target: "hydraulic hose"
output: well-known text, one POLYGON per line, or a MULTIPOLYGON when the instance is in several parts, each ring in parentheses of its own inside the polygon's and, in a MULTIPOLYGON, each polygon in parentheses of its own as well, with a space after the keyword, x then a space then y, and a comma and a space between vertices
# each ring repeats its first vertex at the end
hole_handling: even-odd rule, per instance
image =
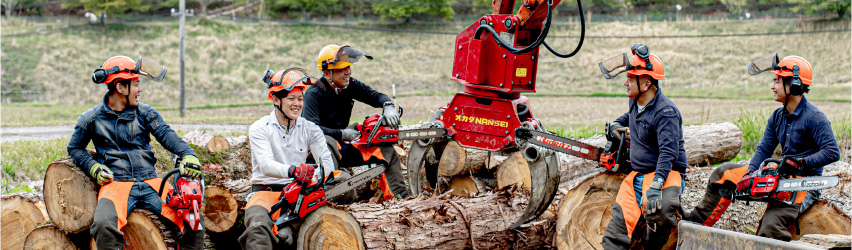
POLYGON ((583 44, 585 35, 585 20, 582 7, 582 0, 577 0, 577 1, 581 23, 581 34, 579 42, 577 46, 571 53, 567 54, 563 54, 557 51, 553 48, 545 41, 543 42, 545 47, 553 54, 561 58, 568 58, 573 56, 579 51, 583 44))
POLYGON ((553 0, 548 0, 548 9, 546 21, 542 30, 537 39, 533 43, 526 47, 519 49, 512 46, 506 43, 492 27, 488 25, 480 25, 475 32, 474 39, 479 39, 483 31, 489 31, 492 35, 498 45, 513 54, 518 54, 527 52, 535 49, 543 43, 548 33, 550 27, 552 14, 553 4, 553 0))

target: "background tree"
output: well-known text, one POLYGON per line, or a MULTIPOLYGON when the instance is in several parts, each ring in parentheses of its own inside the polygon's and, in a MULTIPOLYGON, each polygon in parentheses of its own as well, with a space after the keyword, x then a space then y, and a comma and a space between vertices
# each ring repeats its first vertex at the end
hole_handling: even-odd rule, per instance
POLYGON ((274 12, 281 13, 295 14, 300 13, 303 21, 308 22, 310 21, 312 15, 333 14, 340 13, 342 10, 342 6, 341 1, 337 0, 272 0, 265 2, 270 5, 270 10, 274 12))
POLYGON ((18 3, 19 0, 2 0, 3 9, 4 7, 5 9, 5 17, 7 18, 11 16, 11 13, 12 11, 18 3))
POLYGON ((795 12, 796 11, 804 11, 807 15, 819 14, 832 13, 832 12, 836 13, 841 17, 850 10, 850 5, 852 5, 849 0, 790 0, 794 3, 799 3, 799 5, 793 8, 795 12))
POLYGON ((379 14, 384 21, 388 16, 395 19, 405 19, 406 24, 412 20, 413 15, 424 13, 429 15, 441 17, 447 19, 452 19, 454 14, 451 5, 453 4, 452 0, 425 0, 421 1, 403 0, 389 0, 380 2, 373 2, 373 10, 375 14, 379 14))
POLYGON ((200 4, 201 12, 202 14, 206 15, 207 13, 207 8, 209 5, 220 1, 221 0, 194 0, 200 4))
POLYGON ((143 3, 143 0, 71 0, 62 2, 62 7, 68 9, 78 7, 82 5, 85 10, 95 13, 106 12, 108 16, 114 16, 123 14, 129 11, 147 11, 150 6, 143 3))

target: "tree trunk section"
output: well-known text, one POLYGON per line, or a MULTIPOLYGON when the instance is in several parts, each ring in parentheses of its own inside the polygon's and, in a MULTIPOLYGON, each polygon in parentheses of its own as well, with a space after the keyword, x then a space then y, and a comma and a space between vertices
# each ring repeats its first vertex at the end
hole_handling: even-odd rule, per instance
POLYGON ((124 249, 144 250, 161 249, 175 249, 179 232, 177 228, 172 223, 148 210, 136 209, 128 216, 128 224, 121 230, 124 234, 125 245, 124 249))
POLYGON ((240 208, 235 196, 225 187, 214 185, 206 186, 204 191, 205 197, 201 207, 201 212, 204 219, 204 225, 206 230, 218 233, 225 232, 234 226, 238 218, 240 208))
POLYGON ((806 246, 827 249, 848 249, 852 248, 852 235, 847 234, 812 234, 804 235, 801 239, 790 242, 806 246))
POLYGON ((438 168, 438 174, 444 176, 453 176, 477 172, 484 167, 489 156, 487 151, 463 148, 455 140, 448 143, 441 156, 438 168))
POLYGON ((803 235, 812 234, 849 234, 852 230, 852 221, 849 216, 842 213, 834 204, 824 200, 818 200, 804 213, 798 218, 799 233, 797 233, 795 224, 789 227, 788 230, 792 236, 792 240, 799 240, 803 235))
MULTIPOLYGON (((454 176, 449 182, 448 190, 451 190, 450 193, 455 196, 464 197, 473 197, 482 192, 485 192, 492 189, 495 185, 488 186, 488 180, 484 180, 479 177, 468 175, 463 175, 459 176, 454 176)), ((491 180, 493 185, 495 180, 491 180)))
POLYGON ((570 191, 561 199, 557 214, 556 231, 553 244, 560 249, 602 249, 601 242, 607 225, 612 217, 611 210, 621 184, 626 175, 620 174, 601 173, 591 179, 584 181, 574 189, 570 191))
POLYGON ((734 158, 738 153, 742 145, 742 133, 737 126, 729 122, 707 124, 688 126, 683 126, 684 144, 687 156, 687 164, 691 166, 701 165, 702 166, 707 166, 728 161, 734 158))
POLYGON ((206 144, 206 148, 207 148, 209 152, 212 152, 223 149, 228 149, 230 146, 230 144, 226 138, 222 136, 215 136, 206 144))
POLYGON ((25 239, 28 234, 37 224, 47 220, 36 204, 43 201, 36 194, 30 193, 14 193, 12 194, 3 195, 0 199, 2 202, 1 216, 2 226, 0 230, 3 239, 0 245, 0 249, 21 249, 25 244, 25 239))
POLYGON ((509 156, 506 160, 499 165, 496 173, 497 187, 498 189, 502 189, 507 186, 514 184, 518 184, 520 186, 531 187, 531 176, 529 166, 527 161, 523 156, 520 151, 516 151, 509 156))
MULTIPOLYGON (((48 224, 46 225, 38 226, 27 235, 22 249, 29 250, 65 250, 78 249, 64 232, 53 224, 48 224)), ((11 239, 4 237, 4 241, 11 239)))
POLYGON ((52 222, 64 231, 70 233, 77 233, 88 229, 92 223, 97 202, 97 198, 99 186, 96 185, 90 177, 74 165, 70 159, 55 161, 49 165, 45 175, 43 190, 46 210, 52 222))
POLYGON ((523 211, 527 203, 528 195, 513 194, 512 192, 529 192, 523 189, 510 189, 506 191, 499 191, 472 198, 454 198, 450 195, 432 196, 420 196, 414 199, 409 199, 385 206, 377 204, 361 203, 349 206, 349 210, 361 226, 366 247, 370 249, 468 249, 535 249, 547 247, 552 236, 553 215, 546 213, 533 222, 524 225, 514 230, 507 229, 523 211))
POLYGON ((297 241, 297 249, 301 250, 314 249, 365 249, 364 240, 359 222, 348 212, 327 206, 323 206, 310 214, 306 218, 299 229, 297 241))

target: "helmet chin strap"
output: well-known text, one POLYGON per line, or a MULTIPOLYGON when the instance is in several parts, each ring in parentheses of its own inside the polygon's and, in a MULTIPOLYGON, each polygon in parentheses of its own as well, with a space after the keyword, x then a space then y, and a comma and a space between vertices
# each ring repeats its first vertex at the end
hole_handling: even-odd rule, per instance
POLYGON ((289 134, 289 128, 291 127, 291 123, 293 120, 292 118, 288 117, 286 113, 282 111, 281 105, 274 105, 278 111, 278 113, 279 111, 286 120, 287 118, 287 124, 285 127, 286 132, 289 134))
POLYGON ((629 112, 636 108, 638 109, 638 100, 641 98, 642 94, 646 91, 642 91, 640 85, 638 76, 635 76, 637 84, 637 89, 639 92, 639 93, 635 99, 633 105, 631 105, 629 112))

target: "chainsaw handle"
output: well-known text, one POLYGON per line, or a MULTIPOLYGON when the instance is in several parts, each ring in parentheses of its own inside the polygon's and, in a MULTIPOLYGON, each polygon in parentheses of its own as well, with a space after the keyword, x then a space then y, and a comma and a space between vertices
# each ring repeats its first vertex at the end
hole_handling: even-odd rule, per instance
MULTIPOLYGON (((161 182, 160 186, 158 190, 158 199, 161 199, 164 187, 167 181, 170 176, 175 174, 179 175, 176 177, 180 178, 181 177, 180 172, 178 167, 167 172, 165 176, 163 178, 161 182)), ((161 200, 161 202, 166 203, 165 201, 161 200)))
POLYGON ((778 166, 780 166, 782 162, 781 160, 772 158, 768 158, 762 162, 759 171, 759 176, 766 176, 767 173, 764 171, 768 170, 773 171, 777 171, 777 167, 774 169, 764 169, 768 164, 769 163, 774 163, 778 166))

